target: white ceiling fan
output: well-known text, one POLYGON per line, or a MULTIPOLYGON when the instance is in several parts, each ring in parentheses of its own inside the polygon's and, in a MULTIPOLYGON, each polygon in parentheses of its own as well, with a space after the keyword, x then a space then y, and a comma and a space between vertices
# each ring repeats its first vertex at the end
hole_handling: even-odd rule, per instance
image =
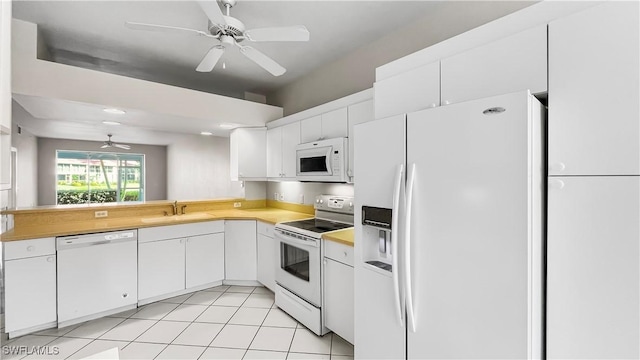
POLYGON ((246 30, 244 24, 236 18, 230 16, 230 8, 236 4, 236 0, 198 1, 198 3, 209 19, 208 31, 204 31, 164 25, 150 24, 135 22, 125 22, 126 26, 131 29, 169 32, 176 33, 193 34, 218 39, 219 43, 210 49, 195 70, 201 72, 211 72, 227 47, 237 46, 242 54, 275 76, 279 76, 285 73, 286 69, 272 59, 261 52, 250 46, 244 46, 239 43, 245 40, 254 42, 271 41, 309 41, 309 32, 305 26, 300 25, 294 26, 261 28, 246 30), (222 3, 226 9, 226 16, 220 9, 218 1, 222 3))
POLYGON ((108 140, 103 142, 103 146, 102 144, 101 149, 114 147, 126 150, 130 150, 131 146, 126 144, 116 143, 111 140, 112 134, 107 134, 108 138, 108 140))

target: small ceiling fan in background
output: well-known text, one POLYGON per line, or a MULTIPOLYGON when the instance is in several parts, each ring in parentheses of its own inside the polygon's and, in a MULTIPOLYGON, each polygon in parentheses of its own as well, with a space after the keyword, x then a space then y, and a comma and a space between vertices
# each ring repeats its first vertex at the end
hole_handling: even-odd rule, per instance
POLYGON ((131 146, 126 144, 116 143, 111 140, 112 134, 107 134, 108 138, 108 140, 103 142, 103 146, 102 144, 101 149, 114 147, 126 150, 130 150, 131 146))
POLYGON ((261 28, 246 30, 244 24, 239 20, 230 16, 230 8, 236 4, 236 0, 212 0, 206 1, 197 1, 208 18, 208 32, 199 30, 164 25, 150 24, 135 22, 124 22, 129 29, 157 31, 198 35, 216 39, 220 42, 210 49, 195 70, 201 72, 211 72, 227 47, 237 46, 242 54, 273 75, 279 76, 285 73, 286 69, 272 59, 261 52, 250 46, 244 46, 239 43, 245 40, 254 42, 275 41, 309 41, 309 32, 305 26, 300 25, 294 26, 261 28), (222 3, 226 9, 226 15, 224 15, 219 6, 218 1, 222 3))

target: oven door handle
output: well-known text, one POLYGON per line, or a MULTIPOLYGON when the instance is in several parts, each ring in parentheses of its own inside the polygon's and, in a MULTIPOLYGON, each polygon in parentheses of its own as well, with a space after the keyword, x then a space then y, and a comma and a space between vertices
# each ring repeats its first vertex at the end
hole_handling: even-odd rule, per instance
POLYGON ((289 236, 285 234, 281 231, 276 229, 276 234, 279 239, 285 242, 300 245, 306 247, 313 247, 317 248, 318 246, 318 241, 316 240, 304 240, 289 236))

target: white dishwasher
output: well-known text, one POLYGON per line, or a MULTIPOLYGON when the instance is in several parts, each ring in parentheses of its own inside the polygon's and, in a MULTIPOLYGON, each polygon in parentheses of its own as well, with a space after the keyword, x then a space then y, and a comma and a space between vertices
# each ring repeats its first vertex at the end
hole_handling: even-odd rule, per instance
POLYGON ((57 281, 58 289, 57 296, 58 328, 78 323, 129 309, 135 308, 137 303, 137 230, 120 231, 76 236, 56 237, 57 260, 57 281))

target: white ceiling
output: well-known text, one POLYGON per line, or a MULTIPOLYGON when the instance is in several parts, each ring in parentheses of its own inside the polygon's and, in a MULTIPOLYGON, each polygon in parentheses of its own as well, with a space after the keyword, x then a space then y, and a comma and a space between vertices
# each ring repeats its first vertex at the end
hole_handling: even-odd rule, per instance
MULTIPOLYGON (((397 32, 401 41, 402 27, 431 13, 440 13, 445 7, 466 6, 462 1, 405 1, 383 0, 374 1, 300 0, 279 1, 263 0, 259 1, 241 0, 231 10, 231 15, 241 20, 248 29, 273 26, 305 25, 311 33, 309 42, 255 43, 250 44, 288 69, 284 76, 274 77, 240 54, 237 49, 229 49, 211 73, 196 73, 195 68, 209 48, 218 41, 206 37, 131 30, 124 26, 125 20, 206 30, 207 18, 195 1, 82 1, 49 1, 13 0, 13 17, 38 24, 39 32, 48 48, 51 61, 233 97, 243 98, 245 91, 264 94, 277 90, 321 66, 341 58, 361 46, 366 45, 391 32, 397 32)), ((36 136, 73 139, 102 140, 106 132, 113 132, 115 141, 151 144, 170 144, 183 134, 196 134, 207 127, 197 121, 159 114, 145 113, 130 109, 126 116, 118 119, 123 125, 111 128, 97 122, 105 119, 101 106, 25 96, 16 96, 16 100, 25 108, 18 108, 18 122, 36 136)), ((218 130, 215 135, 226 136, 228 131, 218 130)), ((450 21, 466 21, 458 16, 450 21)))
POLYGON ((16 1, 13 6, 13 17, 38 24, 54 61, 193 89, 242 98, 245 90, 264 94, 275 90, 325 63, 340 58, 357 47, 370 43, 379 37, 408 23, 443 5, 434 1, 240 1, 231 10, 231 15, 241 20, 248 29, 273 26, 305 25, 311 33, 309 42, 266 42, 250 44, 284 66, 288 71, 280 77, 274 77, 242 55, 237 48, 228 49, 212 73, 197 73, 195 68, 211 46, 218 43, 215 39, 179 34, 131 30, 124 26, 124 21, 131 21, 175 26, 207 31, 207 18, 196 1, 16 1), (227 69, 221 69, 224 61, 227 69))

